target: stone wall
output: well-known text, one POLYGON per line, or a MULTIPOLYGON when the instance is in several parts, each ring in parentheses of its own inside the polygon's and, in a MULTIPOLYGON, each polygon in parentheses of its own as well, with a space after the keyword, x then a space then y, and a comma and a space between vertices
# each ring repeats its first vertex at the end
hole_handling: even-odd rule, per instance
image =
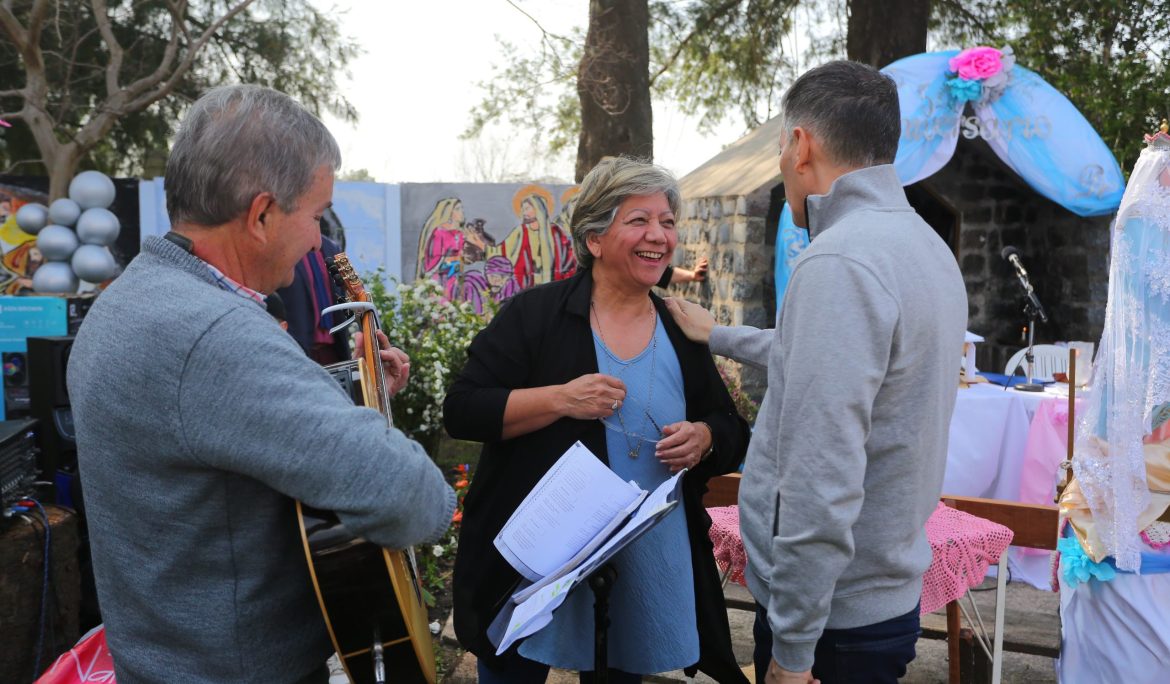
POLYGON ((1021 333, 1025 324, 1021 291, 1010 265, 1000 256, 1003 246, 1017 246, 1037 295, 1049 314, 1049 323, 1036 325, 1035 342, 1046 343, 1062 340, 1086 340, 1098 343, 1103 325, 1108 279, 1109 225, 1112 217, 1081 218, 1034 192, 994 154, 984 141, 961 138, 954 159, 942 170, 922 183, 944 198, 961 216, 960 241, 957 254, 969 297, 969 329, 986 337, 977 365, 984 370, 1001 372, 1008 356, 1023 345, 1021 333))
MULTIPOLYGON (((685 199, 678 224, 679 240, 674 259, 674 265, 689 268, 702 256, 708 256, 710 264, 707 282, 671 286, 672 293, 697 302, 712 312, 721 324, 732 325, 744 324, 762 328, 772 327, 775 314, 773 255, 775 240, 775 219, 770 216, 773 209, 771 188, 764 188, 748 196, 685 199)), ((745 389, 759 401, 767 378, 759 370, 736 368, 732 375, 739 377, 745 389)))

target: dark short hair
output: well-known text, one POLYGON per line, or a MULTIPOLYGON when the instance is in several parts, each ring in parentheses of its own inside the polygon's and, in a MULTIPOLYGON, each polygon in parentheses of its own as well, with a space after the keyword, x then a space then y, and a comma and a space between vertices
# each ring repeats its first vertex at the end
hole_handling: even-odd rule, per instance
POLYGON ((857 168, 892 163, 896 155, 901 131, 901 120, 897 89, 893 79, 871 66, 852 61, 838 60, 814 68, 801 75, 785 94, 782 101, 785 140, 789 139, 794 128, 803 127, 816 135, 829 156, 837 163, 857 168))

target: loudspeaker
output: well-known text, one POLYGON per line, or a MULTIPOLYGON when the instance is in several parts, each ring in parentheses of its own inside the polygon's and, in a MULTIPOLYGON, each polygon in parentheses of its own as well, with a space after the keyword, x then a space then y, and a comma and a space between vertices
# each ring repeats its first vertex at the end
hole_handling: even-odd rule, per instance
MULTIPOLYGON (((57 481, 59 471, 75 474, 77 462, 75 432, 66 383, 66 368, 73 341, 73 336, 56 337, 30 337, 27 341, 28 380, 31 415, 38 420, 38 445, 40 449, 38 464, 41 477, 46 480, 57 481)), ((68 498, 68 490, 58 487, 58 499, 68 498)))
POLYGON ((13 351, 0 353, 0 364, 2 364, 3 386, 3 399, 4 411, 9 420, 28 415, 29 408, 28 367, 26 353, 13 351))

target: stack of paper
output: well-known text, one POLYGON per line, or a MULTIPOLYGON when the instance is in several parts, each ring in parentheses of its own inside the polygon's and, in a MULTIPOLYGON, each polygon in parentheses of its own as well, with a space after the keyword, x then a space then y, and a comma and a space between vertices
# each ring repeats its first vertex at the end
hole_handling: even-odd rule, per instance
POLYGON ((552 612, 561 605, 570 590, 609 560, 622 548, 643 534, 677 505, 683 470, 649 493, 632 482, 623 481, 578 441, 569 449, 537 484, 512 515, 493 543, 504 557, 526 580, 496 617, 488 633, 500 654, 517 641, 540 630, 551 621, 552 612))

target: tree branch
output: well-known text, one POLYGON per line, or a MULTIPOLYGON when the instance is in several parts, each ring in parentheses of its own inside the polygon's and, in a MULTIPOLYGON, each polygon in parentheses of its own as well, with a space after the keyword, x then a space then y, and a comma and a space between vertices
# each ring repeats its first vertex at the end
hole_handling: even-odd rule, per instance
POLYGON ((950 9, 970 23, 986 37, 990 40, 998 44, 1003 45, 1005 41, 998 33, 991 28, 981 19, 965 7, 961 1, 957 0, 936 0, 941 5, 950 9))
POLYGON ((119 90, 118 79, 124 58, 124 49, 114 34, 111 28, 106 0, 92 0, 91 4, 94 11, 94 18, 102 38, 110 54, 110 58, 105 69, 105 76, 107 95, 113 95, 119 90))
POLYGON ((562 41, 568 43, 572 42, 569 38, 552 33, 543 27, 543 25, 534 17, 523 9, 512 0, 506 0, 511 6, 530 20, 531 20, 542 33, 546 37, 554 38, 562 41))
POLYGON ((0 6, 0 29, 12 42, 17 50, 22 54, 25 52, 27 41, 27 34, 25 29, 12 12, 7 2, 4 6, 0 6))
MULTIPOLYGON (((161 75, 158 70, 145 80, 151 80, 158 76, 160 80, 155 80, 153 84, 146 86, 141 90, 154 89, 132 100, 129 104, 131 111, 143 108, 172 92, 193 65, 195 60, 208 41, 229 21, 255 1, 253 0, 242 0, 205 30, 195 43, 187 46, 187 50, 183 59, 165 81, 161 81, 161 75)), ((185 8, 186 2, 180 4, 185 8)))
POLYGON ((34 164, 44 164, 44 159, 27 159, 25 160, 21 160, 14 162, 5 169, 3 173, 6 174, 11 174, 19 167, 23 165, 34 164))
POLYGON ((739 0, 730 0, 721 6, 710 11, 701 21, 696 23, 686 36, 682 39, 656 72, 650 76, 649 84, 652 89, 656 80, 672 67, 686 46, 692 39, 706 31, 714 23, 715 18, 724 14, 739 4, 739 0))

